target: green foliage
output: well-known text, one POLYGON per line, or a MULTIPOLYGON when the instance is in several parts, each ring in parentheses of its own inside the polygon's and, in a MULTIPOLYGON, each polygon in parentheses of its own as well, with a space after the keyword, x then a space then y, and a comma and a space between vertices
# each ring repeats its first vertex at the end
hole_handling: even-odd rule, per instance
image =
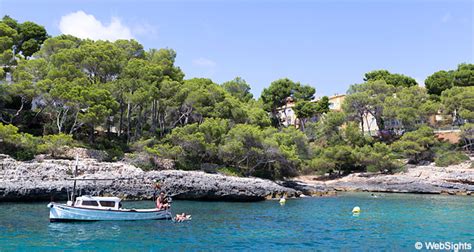
POLYGON ((268 114, 263 108, 261 101, 250 100, 248 103, 243 104, 243 108, 244 108, 246 115, 247 113, 246 123, 250 124, 257 125, 263 128, 271 125, 271 121, 269 116, 268 115, 268 114))
POLYGON ((250 88, 251 89, 249 84, 247 84, 245 80, 239 77, 236 77, 236 78, 230 81, 223 83, 222 86, 227 92, 236 98, 243 102, 249 102, 252 98, 253 100, 253 96, 250 92, 250 88))
POLYGON ((441 101, 445 108, 447 113, 452 114, 455 118, 455 123, 462 123, 463 120, 474 120, 474 86, 470 86, 468 87, 454 87, 450 89, 443 91, 441 95, 441 101))
POLYGON ((336 164, 333 160, 323 156, 324 157, 316 157, 308 161, 307 166, 307 170, 316 172, 316 173, 320 175, 324 175, 328 173, 332 173, 336 168, 336 164))
POLYGON ((393 148, 405 157, 408 158, 410 163, 418 163, 422 161, 432 161, 434 153, 431 148, 439 142, 435 137, 432 129, 426 126, 423 126, 415 131, 409 132, 404 134, 401 139, 393 144, 393 148))
POLYGON ((353 148, 347 145, 337 145, 331 146, 326 148, 322 154, 323 158, 327 160, 331 160, 334 164, 335 168, 333 169, 340 174, 347 174, 357 169, 355 166, 356 162, 356 158, 353 152, 353 148))
POLYGON ((39 25, 28 21, 23 23, 19 24, 18 28, 19 34, 19 39, 17 47, 25 57, 30 57, 34 53, 40 49, 41 45, 48 37, 48 35, 44 27, 39 25))
POLYGON ((474 86, 474 64, 459 64, 457 69, 455 70, 446 71, 442 70, 434 73, 428 77, 425 81, 425 85, 429 94, 441 95, 443 91, 447 90, 453 87, 463 87, 474 86))
POLYGON ((453 85, 453 80, 454 78, 452 73, 443 70, 433 73, 432 75, 428 76, 426 80, 425 81, 425 86, 429 94, 441 95, 442 92, 447 89, 451 88, 453 85))
POLYGON ((48 37, 48 35, 44 27, 32 22, 28 21, 23 23, 19 23, 13 19, 8 16, 4 16, 0 23, 0 52, 3 52, 9 49, 15 49, 16 53, 21 53, 21 55, 25 57, 29 57, 39 50, 42 44, 48 37))
POLYGON ((365 125, 370 125, 368 118, 372 115, 375 119, 379 130, 385 129, 384 122, 387 118, 384 117, 384 108, 385 101, 388 97, 392 97, 397 90, 397 88, 392 85, 387 84, 385 80, 377 79, 373 80, 368 78, 366 83, 351 85, 348 91, 348 94, 345 99, 343 105, 343 109, 347 114, 350 119, 361 123, 361 129, 363 130, 365 125))
POLYGON ((390 85, 398 87, 409 87, 418 85, 415 79, 412 78, 401 74, 393 74, 386 70, 377 70, 366 73, 364 77, 364 81, 374 81, 381 80, 385 81, 388 85, 390 85))
POLYGON ((221 119, 207 119, 201 124, 192 124, 177 128, 160 143, 152 148, 146 149, 151 153, 175 160, 181 169, 199 169, 201 163, 219 163, 237 169, 238 173, 247 176, 257 176, 269 178, 276 178, 288 176, 295 173, 298 165, 309 156, 309 149, 306 137, 302 132, 292 128, 284 129, 279 132, 272 128, 262 129, 256 125, 240 124, 235 125, 229 130, 228 121, 221 119))
POLYGON ((372 143, 373 139, 360 131, 359 125, 355 122, 349 122, 340 129, 339 128, 340 139, 342 138, 343 141, 348 145, 355 147, 359 146, 359 147, 367 145, 372 143))
POLYGON ((78 47, 82 44, 82 40, 80 39, 70 35, 65 35, 63 34, 56 37, 49 38, 45 40, 41 48, 35 55, 36 56, 40 58, 44 59, 48 61, 51 59, 49 58, 62 50, 73 49, 78 47))
POLYGON ((468 160, 470 160, 468 156, 465 154, 461 152, 457 151, 448 151, 450 152, 446 152, 440 153, 436 156, 435 161, 436 166, 445 167, 451 165, 456 165, 468 160))
POLYGON ((29 160, 34 158, 34 156, 37 152, 37 146, 40 140, 32 135, 26 133, 22 133, 18 132, 18 128, 12 125, 5 125, 0 122, 0 152, 8 154, 18 160, 29 160))
POLYGON ((367 145, 357 148, 354 155, 358 165, 364 167, 369 172, 375 172, 392 173, 401 169, 402 165, 397 159, 390 146, 383 143, 375 143, 373 146, 367 145))
POLYGON ((151 148, 146 148, 149 152, 154 154, 175 160, 177 162, 177 166, 183 169, 200 169, 200 164, 216 162, 220 144, 223 140, 224 136, 229 129, 228 121, 223 119, 208 119, 201 124, 194 123, 174 129, 172 133, 166 136, 164 140, 159 144, 151 148))
POLYGON ((302 85, 298 82, 294 82, 288 78, 284 78, 275 81, 271 83, 269 87, 264 89, 262 93, 260 98, 263 103, 263 108, 267 111, 272 113, 274 118, 276 118, 276 112, 277 108, 281 107, 287 103, 288 99, 292 99, 295 101, 309 101, 314 97, 315 89, 307 85, 302 85))
POLYGON ((316 123, 308 123, 305 132, 306 136, 312 141, 316 143, 320 146, 325 146, 341 144, 342 140, 343 142, 342 136, 340 133, 340 129, 344 123, 346 118, 344 113, 340 112, 335 112, 331 111, 322 117, 321 120, 316 123))
POLYGON ((317 113, 317 104, 313 102, 307 101, 300 101, 295 104, 295 105, 293 109, 296 115, 300 120, 300 125, 302 130, 304 131, 305 127, 305 123, 307 119, 312 117, 316 115, 317 113))
MULTIPOLYGON (((84 40, 68 35, 49 37, 44 27, 31 22, 19 23, 6 15, 0 22, 0 77, 4 78, 7 73, 12 75, 13 83, 0 82, 0 121, 7 124, 0 124, 0 152, 9 154, 18 159, 30 159, 39 152, 50 153, 55 156, 63 146, 78 145, 107 151, 110 162, 122 159, 125 152, 142 167, 153 170, 156 157, 172 158, 180 169, 201 169, 201 164, 211 164, 219 166, 222 173, 244 176, 256 176, 275 179, 296 175, 300 172, 336 173, 345 174, 356 171, 386 172, 390 173, 398 170, 400 166, 393 151, 415 162, 433 159, 435 150, 444 148, 434 137, 432 131, 426 127, 428 117, 439 111, 453 115, 458 124, 469 123, 474 117, 473 64, 460 64, 456 70, 436 72, 426 80, 427 91, 417 86, 416 81, 410 77, 381 70, 365 73, 364 83, 352 85, 343 105, 344 112, 329 111, 329 97, 323 97, 317 102, 311 102, 315 93, 315 88, 285 78, 276 80, 264 89, 259 100, 253 99, 249 84, 239 77, 219 85, 207 78, 195 78, 184 80, 184 72, 175 64, 177 53, 170 48, 144 50, 143 46, 135 40, 100 41, 84 40), (401 126, 407 133, 391 146, 378 142, 363 131, 373 117, 379 129, 384 130, 386 120, 401 122, 401 126), (290 101, 295 103, 294 110, 301 124, 299 130, 293 127, 284 128, 279 125, 278 111, 290 101), (19 131, 19 129, 45 136, 40 138, 19 131)), ((466 124, 462 130, 462 138, 468 147, 472 145, 472 125, 466 124)), ((438 162, 450 163, 459 158, 437 156, 438 162)))
POLYGON ((354 147, 344 144, 331 146, 323 149, 321 148, 314 150, 315 157, 307 163, 307 169, 322 175, 329 173, 346 174, 355 171, 380 172, 385 173, 392 173, 400 170, 402 166, 393 153, 391 147, 383 143, 376 143, 372 145, 366 145, 354 147))
POLYGON ((436 113, 440 109, 440 104, 437 103, 430 100, 428 95, 425 89, 417 86, 411 86, 413 87, 403 89, 397 92, 394 96, 388 97, 385 99, 383 114, 385 118, 396 119, 401 123, 406 130, 412 130, 428 121, 428 116, 436 113))
POLYGON ((465 64, 459 64, 457 69, 454 73, 454 81, 453 79, 454 86, 463 86, 465 87, 470 86, 474 86, 474 64, 469 64, 463 63, 465 64))
POLYGON ((68 135, 61 133, 60 134, 50 135, 43 136, 42 141, 43 143, 38 146, 38 151, 42 153, 47 153, 51 154, 52 157, 56 157, 56 154, 63 148, 67 146, 71 146, 73 144, 73 140, 72 135, 68 135))
POLYGON ((301 157, 308 154, 307 144, 305 140, 305 136, 300 132, 294 129, 286 129, 282 132, 278 132, 272 128, 267 128, 263 130, 256 126, 250 125, 238 124, 231 129, 226 136, 223 143, 219 148, 219 157, 226 165, 238 168, 246 176, 252 175, 267 178, 280 178, 295 175, 296 169, 301 157))

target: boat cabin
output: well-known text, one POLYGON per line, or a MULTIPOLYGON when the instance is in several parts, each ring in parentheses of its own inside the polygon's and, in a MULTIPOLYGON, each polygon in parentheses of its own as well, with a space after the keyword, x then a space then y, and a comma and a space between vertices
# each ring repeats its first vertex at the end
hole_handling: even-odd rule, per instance
POLYGON ((104 197, 84 196, 79 196, 81 197, 77 197, 75 202, 74 203, 74 207, 91 208, 95 209, 114 210, 119 210, 121 207, 121 202, 120 204, 121 199, 117 197, 104 197))

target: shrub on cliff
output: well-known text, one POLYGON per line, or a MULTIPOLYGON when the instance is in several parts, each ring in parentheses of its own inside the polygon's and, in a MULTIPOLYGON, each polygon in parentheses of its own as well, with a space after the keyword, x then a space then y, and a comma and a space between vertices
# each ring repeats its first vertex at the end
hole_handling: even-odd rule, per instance
POLYGON ((334 173, 343 174, 347 174, 354 171, 381 172, 386 173, 392 173, 399 170, 402 166, 389 146, 383 143, 376 143, 372 145, 357 146, 355 147, 347 145, 339 145, 323 148, 316 148, 313 150, 314 158, 307 162, 303 172, 313 171, 319 174, 334 173))
POLYGON ((60 134, 50 135, 43 136, 42 141, 43 143, 38 146, 38 151, 42 153, 46 153, 51 154, 52 157, 56 157, 56 154, 61 151, 64 147, 72 145, 73 141, 72 135, 69 135, 61 133, 60 134))
POLYGON ((372 146, 366 145, 358 148, 354 151, 354 155, 358 165, 365 168, 366 171, 371 172, 375 172, 392 173, 399 170, 403 166, 397 159, 390 146, 383 143, 376 143, 372 146))
POLYGON ((324 175, 327 173, 331 173, 335 170, 336 166, 334 161, 325 157, 317 157, 308 161, 306 166, 303 172, 308 174, 314 172, 320 175, 324 175))
POLYGON ((469 157, 463 153, 458 151, 447 151, 449 152, 439 153, 435 159, 435 162, 436 166, 445 167, 451 165, 456 165, 468 160, 469 160, 469 157))
POLYGON ((200 168, 201 163, 217 163, 219 162, 217 154, 219 146, 224 136, 227 132, 229 128, 229 121, 225 119, 216 119, 208 118, 201 124, 195 123, 174 129, 171 134, 169 134, 158 144, 150 148, 144 148, 150 153, 162 157, 171 159, 175 161, 179 169, 193 170, 201 169, 200 168))
POLYGON ((226 135, 222 143, 219 147, 219 157, 223 163, 229 166, 237 168, 246 176, 255 176, 273 179, 293 176, 297 175, 297 170, 303 162, 303 160, 308 158, 310 153, 307 138, 303 133, 294 128, 287 128, 280 131, 273 127, 269 127, 262 129, 256 125, 238 124, 233 127, 226 135))
POLYGON ((0 122, 0 152, 7 154, 13 157, 18 160, 31 160, 37 152, 37 147, 40 141, 40 139, 29 134, 25 133, 19 133, 18 128, 12 125, 5 125, 0 122))
POLYGON ((309 168, 313 170, 317 173, 321 174, 330 173, 328 174, 336 173, 340 175, 344 174, 348 174, 353 171, 359 169, 354 154, 354 150, 352 146, 346 145, 337 145, 324 148, 316 147, 313 151, 314 158, 310 161, 308 163, 309 168))

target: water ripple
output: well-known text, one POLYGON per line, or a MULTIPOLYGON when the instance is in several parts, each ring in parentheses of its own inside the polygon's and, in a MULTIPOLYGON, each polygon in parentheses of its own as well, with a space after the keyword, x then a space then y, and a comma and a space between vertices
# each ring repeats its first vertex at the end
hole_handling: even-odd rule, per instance
MULTIPOLYGON (((281 206, 275 201, 250 203, 174 201, 173 211, 192 213, 193 221, 182 223, 174 223, 170 221, 142 221, 75 223, 49 223, 47 203, 0 203, 0 250, 29 250, 33 248, 40 250, 112 250, 117 251, 200 250, 234 250, 245 251, 258 249, 263 251, 278 250, 412 250, 416 241, 433 241, 474 242, 473 230, 474 222, 473 198, 452 196, 383 194, 378 198, 372 198, 369 194, 360 193, 328 198, 313 198, 294 200, 288 200, 286 205, 281 206), (359 216, 352 216, 351 209, 357 205, 363 209, 359 216)), ((125 202, 129 207, 140 208, 147 208, 154 204, 150 200, 140 202, 125 202)))

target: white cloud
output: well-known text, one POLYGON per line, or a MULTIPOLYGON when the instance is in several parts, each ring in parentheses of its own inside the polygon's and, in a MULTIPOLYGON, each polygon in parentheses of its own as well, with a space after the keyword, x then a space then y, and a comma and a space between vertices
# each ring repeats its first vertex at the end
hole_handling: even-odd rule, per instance
POLYGON ((146 22, 141 22, 132 26, 132 30, 133 34, 139 36, 143 36, 152 38, 157 36, 157 27, 146 22))
POLYGON ((447 13, 441 18, 441 22, 444 23, 446 23, 451 20, 451 13, 447 12, 449 13, 447 13))
POLYGON ((98 20, 91 14, 87 14, 82 11, 78 11, 66 15, 61 17, 59 24, 59 29, 63 34, 67 34, 75 36, 81 38, 87 38, 95 40, 107 40, 114 41, 118 39, 129 39, 133 38, 132 33, 130 28, 122 24, 119 18, 113 16, 109 24, 105 24, 98 20))
POLYGON ((216 63, 213 61, 209 59, 201 57, 202 58, 194 59, 192 63, 196 66, 201 67, 205 67, 212 68, 216 66, 216 63))

